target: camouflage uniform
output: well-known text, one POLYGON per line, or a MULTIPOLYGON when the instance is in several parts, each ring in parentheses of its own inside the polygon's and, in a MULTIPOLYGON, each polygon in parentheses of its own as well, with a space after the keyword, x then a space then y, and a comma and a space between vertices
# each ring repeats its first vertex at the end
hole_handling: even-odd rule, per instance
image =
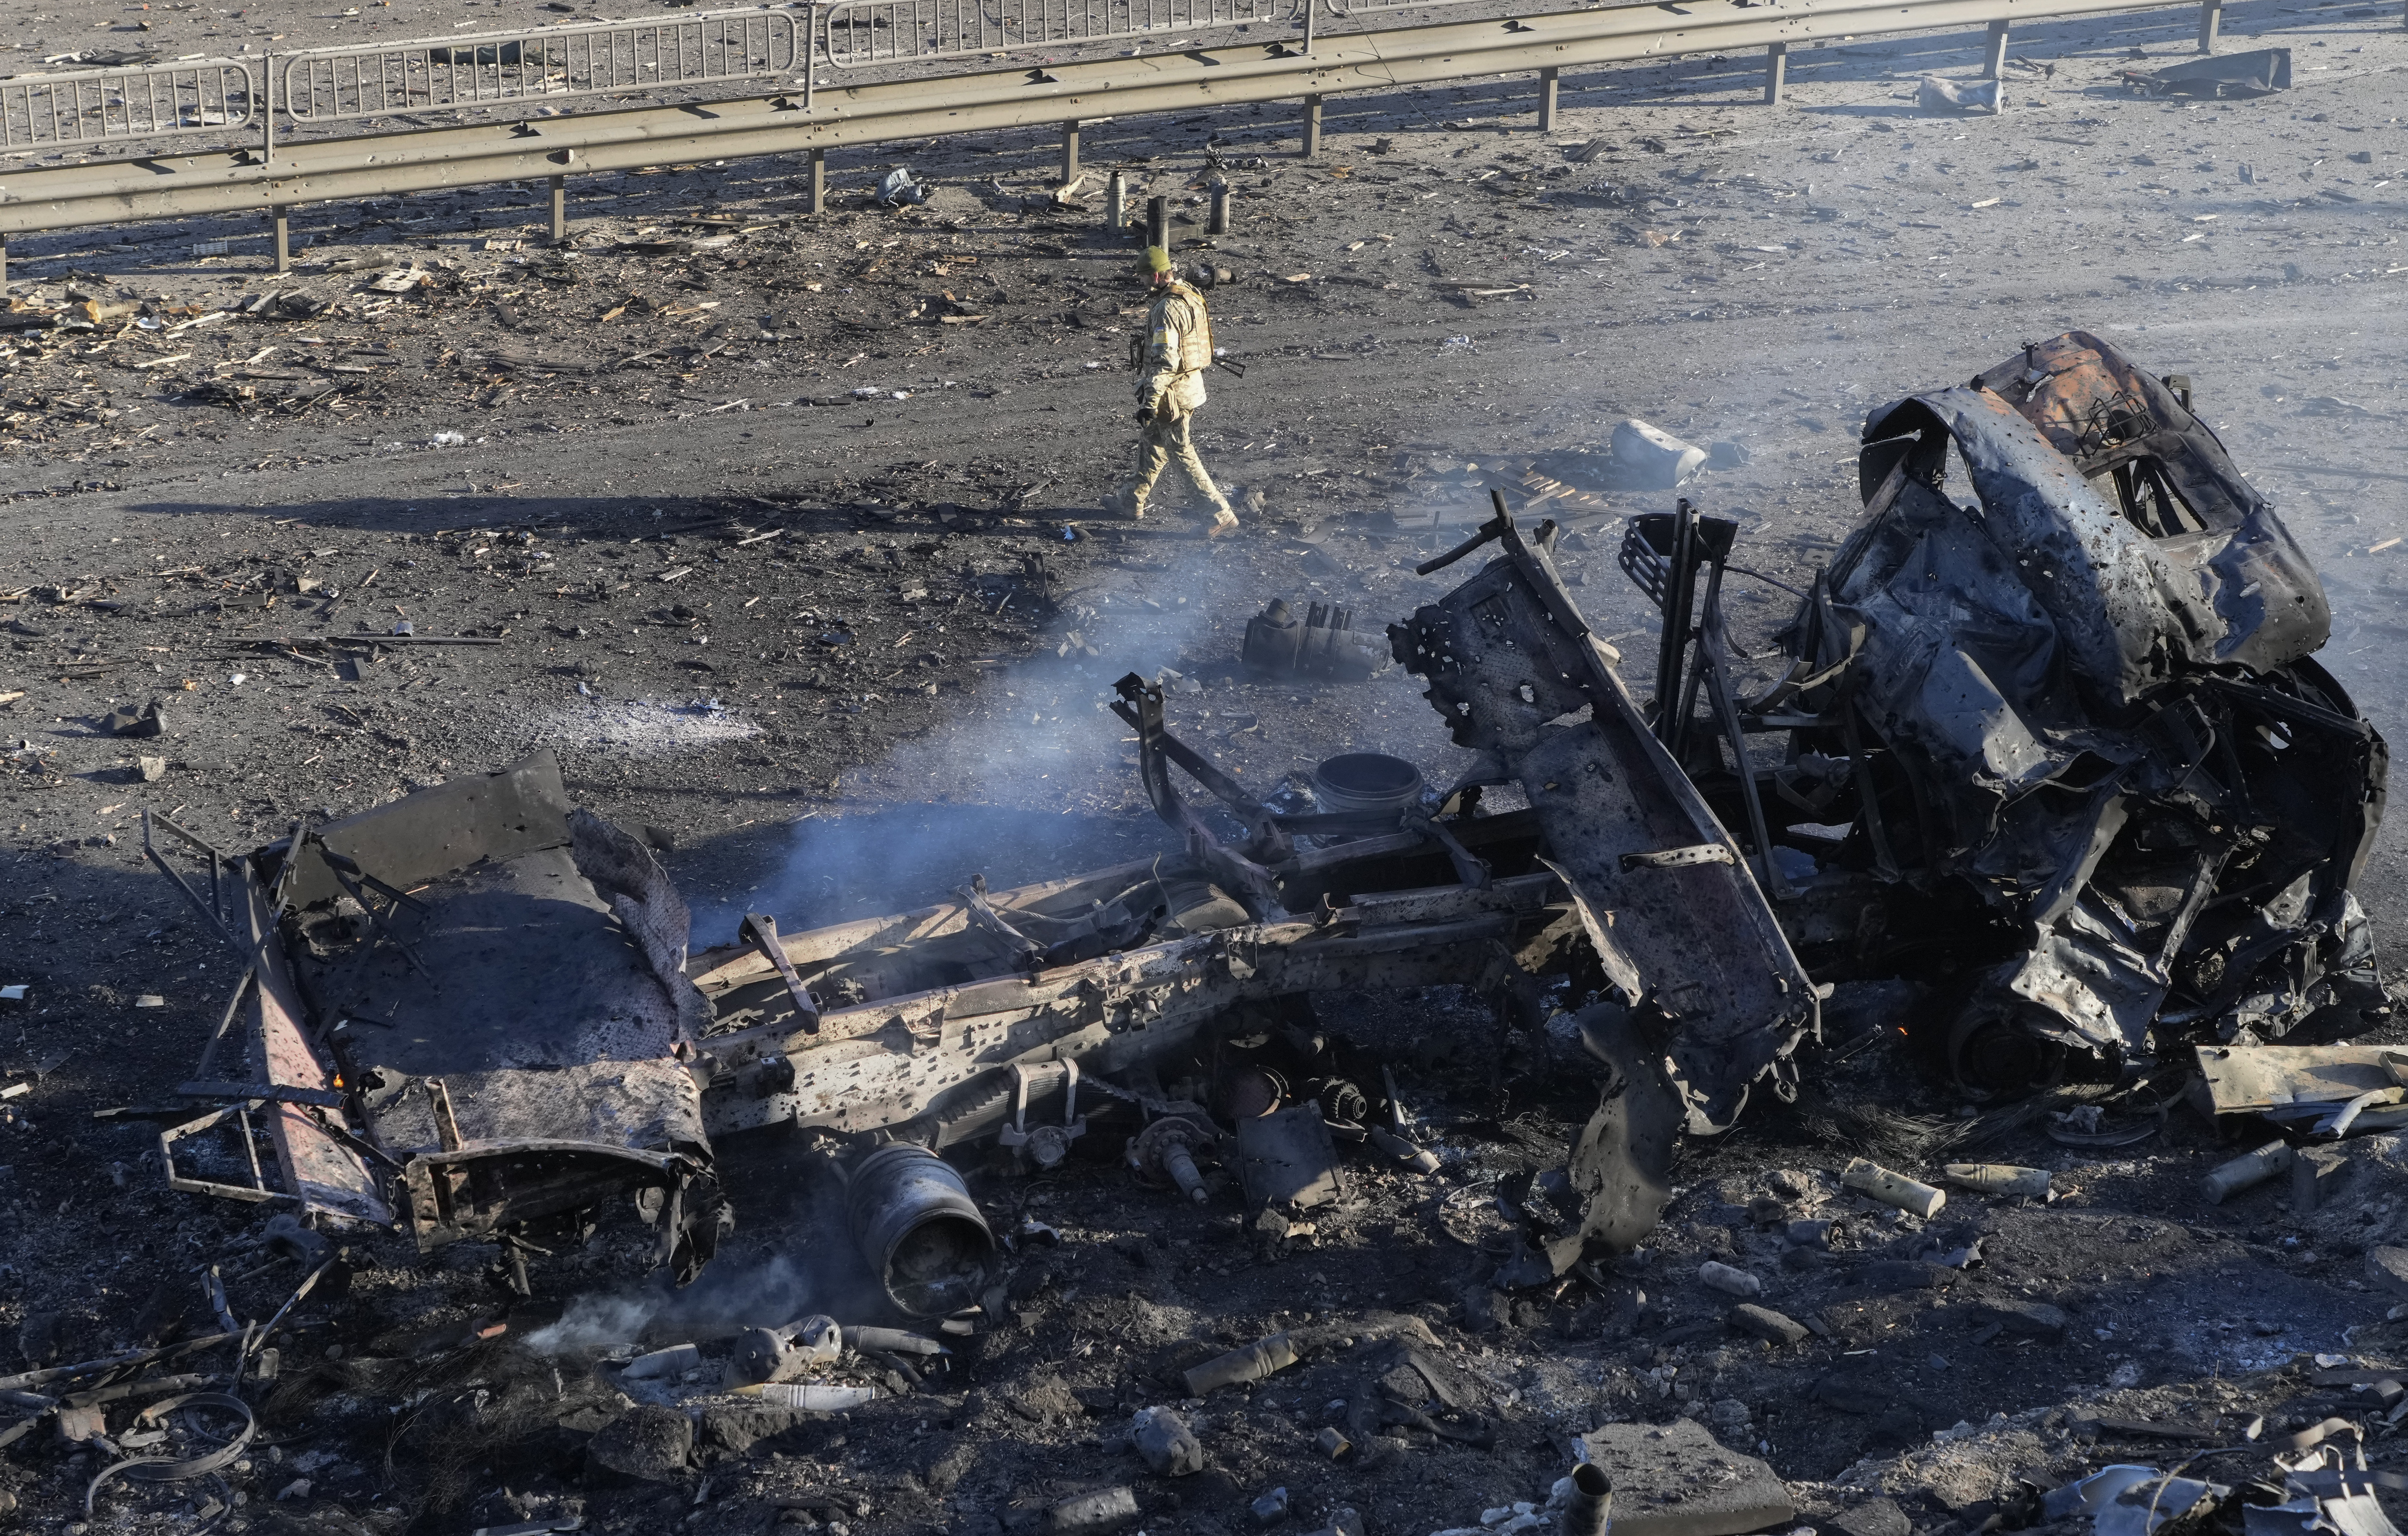
POLYGON ((1174 281, 1156 288, 1147 317, 1147 335, 1137 394, 1139 408, 1152 414, 1142 424, 1136 479, 1120 495, 1134 515, 1142 516, 1148 497, 1173 459, 1214 510, 1214 529, 1235 526, 1236 515, 1210 476, 1192 441, 1192 418, 1207 398, 1201 373, 1212 359, 1210 325, 1203 296, 1185 283, 1174 281))

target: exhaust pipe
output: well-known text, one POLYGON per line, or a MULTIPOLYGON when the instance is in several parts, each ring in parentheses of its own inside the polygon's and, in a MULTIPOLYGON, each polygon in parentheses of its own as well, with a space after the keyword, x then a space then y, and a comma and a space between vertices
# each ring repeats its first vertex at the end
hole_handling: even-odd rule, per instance
POLYGON ((995 1266, 996 1246, 992 1232, 958 1172, 933 1153, 913 1143, 896 1142, 873 1148, 854 1161, 847 1175, 850 1224, 854 1240, 894 1305, 909 1315, 924 1317, 953 1313, 977 1301, 995 1266))

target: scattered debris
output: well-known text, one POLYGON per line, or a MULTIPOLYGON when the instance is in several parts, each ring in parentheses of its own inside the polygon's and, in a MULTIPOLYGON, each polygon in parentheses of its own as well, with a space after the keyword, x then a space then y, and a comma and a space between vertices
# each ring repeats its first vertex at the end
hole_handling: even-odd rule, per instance
POLYGON ((1927 1220, 1936 1215, 1947 1200, 1943 1191, 1903 1176, 1861 1158, 1852 1159, 1842 1172, 1842 1181, 1846 1187, 1857 1190, 1881 1202, 1927 1220))
POLYGON ((1992 1164, 1947 1164, 1941 1172, 1949 1184, 1983 1194, 2045 1199, 2050 1196, 2051 1175, 2047 1170, 1992 1164))
POLYGON ((1728 1450, 1695 1419, 1676 1418, 1665 1425, 1612 1424, 1588 1431, 1579 1438, 1583 1464, 1611 1471, 1611 1529, 1627 1536, 1733 1536, 1780 1526, 1795 1519, 1797 1509, 1784 1483, 1763 1460, 1728 1450))
POLYGON ((2231 1490, 2201 1480, 2168 1475, 2150 1466, 2114 1465, 2047 1493, 2042 1500, 2042 1513, 2052 1521, 2084 1514, 2090 1515, 2094 1536, 2148 1536, 2164 1525, 2180 1521, 2229 1497, 2231 1490))
POLYGON ((2200 1113, 2222 1122, 2228 1116, 2258 1115, 2313 1136, 2339 1138, 2353 1131, 2393 1130, 2408 1127, 2408 1048, 2377 1046, 2322 1046, 2315 1047, 2203 1045, 2196 1048, 2198 1073, 2189 1091, 2192 1103, 2200 1113))
POLYGON ((1708 451, 1678 439, 1644 422, 1633 419, 1616 423, 1609 438, 1614 463, 1622 469, 1624 481, 1632 489, 1670 489, 1681 485, 1707 464, 1708 451))
POLYGON ((111 736, 137 738, 157 738, 166 733, 166 714, 161 700, 153 699, 143 705, 126 704, 113 711, 102 723, 105 731, 111 736))
POLYGON ((2157 96, 2247 97, 2285 91, 2290 88, 2292 74, 2291 50, 2284 47, 2217 55, 2187 61, 2152 71, 2122 70, 2117 78, 2135 93, 2157 96))
POLYGON ((897 207, 925 203, 929 195, 929 187, 915 180, 908 167, 897 166, 882 180, 875 199, 882 205, 897 207))
POLYGON ((1918 82, 1917 104, 1925 111, 1954 111, 1978 108, 1996 112, 2003 111, 2006 81, 1998 79, 1965 81, 1955 80, 1934 76, 1925 76, 1918 82))
POLYGON ((2201 1183, 2210 1202, 2219 1204, 2232 1196, 2289 1172, 2295 1153, 2291 1144, 2277 1140, 2213 1169, 2201 1183))
POLYGON ((1365 681, 1387 669, 1391 661, 1385 638, 1354 631, 1351 610, 1312 601, 1300 621, 1283 598, 1275 598, 1246 625, 1240 660, 1250 672, 1268 677, 1295 676, 1349 682, 1365 681))

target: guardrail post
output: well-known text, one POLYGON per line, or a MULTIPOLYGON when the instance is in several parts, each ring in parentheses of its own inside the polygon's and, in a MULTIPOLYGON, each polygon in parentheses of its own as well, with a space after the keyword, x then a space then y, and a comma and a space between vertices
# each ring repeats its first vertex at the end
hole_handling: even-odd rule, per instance
POLYGON ((1985 61, 1985 78, 1996 79, 2001 77, 2006 60, 2009 36, 2009 23, 2004 18, 1988 22, 1985 61))
POLYGON ((7 284, 7 243, 5 235, 0 235, 0 293, 5 293, 7 284))
POLYGON ((1209 236, 1225 236, 1229 232, 1233 193, 1232 187, 1225 180, 1213 186, 1210 193, 1210 207, 1206 230, 1209 236))
MULTIPOLYGON (((2204 54, 2213 52, 2217 43, 2223 0, 2201 0, 2199 28, 2199 51, 2204 54)), ((2403 14, 2408 14, 2408 7, 2403 7, 2403 14)))
POLYGON ((565 183, 565 176, 554 175, 549 178, 551 229, 551 239, 555 244, 565 243, 566 238, 566 226, 565 183))
POLYGON ((1317 158, 1320 153, 1323 123, 1323 97, 1316 93, 1304 97, 1304 115, 1302 157, 1309 159, 1317 158))
POLYGON ((1558 69, 1553 65, 1541 69, 1540 76, 1539 130, 1543 133, 1553 132, 1556 124, 1558 102, 1558 69))
POLYGON ((1080 122, 1073 121, 1061 124, 1061 181, 1066 184, 1074 180, 1080 176, 1080 122))
POLYGON ((1777 106, 1782 104, 1785 83, 1785 70, 1788 47, 1787 42, 1777 41, 1767 44, 1767 58, 1764 92, 1764 105, 1777 106))
POLYGON ((810 153, 809 187, 810 203, 810 211, 815 214, 825 211, 826 183, 826 152, 824 147, 814 147, 810 153))
POLYGON ((271 206, 268 211, 272 230, 276 274, 282 275, 290 270, 290 260, 288 209, 282 206, 271 206))

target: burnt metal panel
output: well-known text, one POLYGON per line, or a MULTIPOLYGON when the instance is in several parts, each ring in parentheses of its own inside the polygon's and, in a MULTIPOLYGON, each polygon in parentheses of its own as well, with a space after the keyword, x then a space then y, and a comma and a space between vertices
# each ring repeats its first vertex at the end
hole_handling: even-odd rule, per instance
POLYGON ((1623 978, 1626 1004, 1654 1010, 1670 1022, 1664 1045, 1694 1132, 1726 1129, 1744 1104, 1750 1085, 1787 1055, 1818 1016, 1814 991, 1731 836, 1652 731, 1561 581, 1544 545, 1525 540, 1502 508, 1482 534, 1503 551, 1472 579, 1389 631, 1399 663, 1429 682, 1426 696, 1461 746, 1493 754, 1522 785, 1545 834, 1546 855, 1580 904, 1608 976, 1623 978), (1708 846, 1720 857, 1660 859, 1656 855, 1708 846))
MULTIPOLYGON (((536 850, 566 844, 570 806, 553 754, 538 750, 495 772, 463 775, 386 805, 315 828, 326 846, 354 860, 366 871, 405 890, 482 860, 505 861, 536 850)), ((291 905, 306 907, 346 894, 323 861, 306 856, 297 867, 286 895, 291 905)))

